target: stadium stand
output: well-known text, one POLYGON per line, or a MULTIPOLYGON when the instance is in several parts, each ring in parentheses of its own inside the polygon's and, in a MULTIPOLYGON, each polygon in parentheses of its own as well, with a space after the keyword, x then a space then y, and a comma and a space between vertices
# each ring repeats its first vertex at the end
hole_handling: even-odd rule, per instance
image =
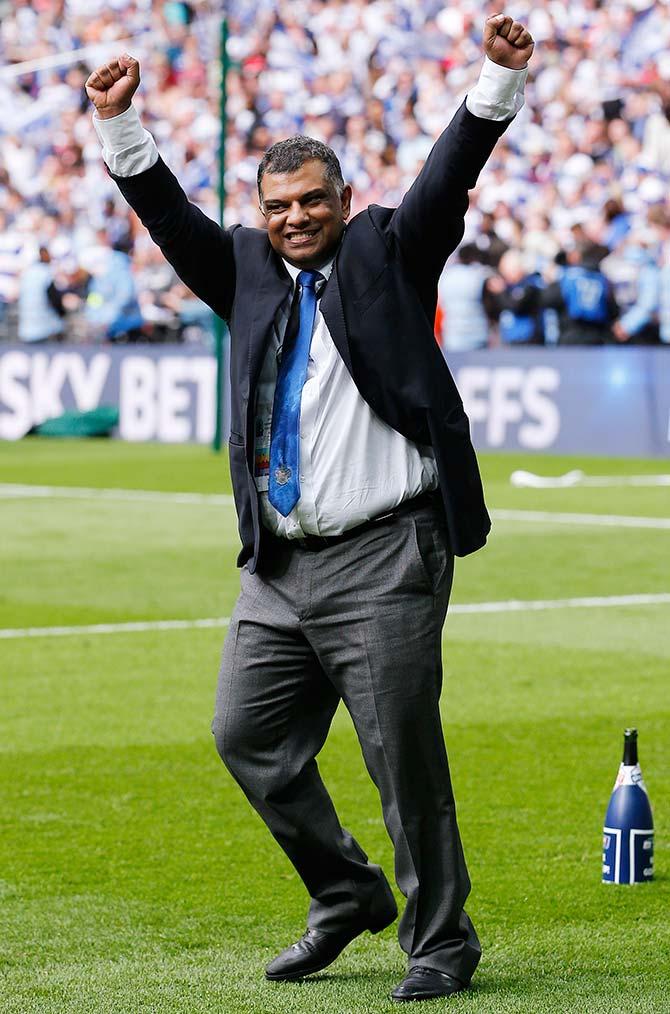
MULTIPOLYGON (((67 297, 66 335, 72 340, 206 340, 211 326, 208 313, 177 279, 124 206, 104 171, 83 84, 92 66, 126 48, 141 59, 143 84, 135 104, 192 199, 216 219, 219 80, 218 49, 222 3, 196 0, 155 3, 140 0, 21 0, 0 4, 0 96, 5 114, 0 125, 0 336, 16 339, 22 275, 48 247, 55 288, 67 297), (128 306, 140 306, 126 330, 100 325, 115 315, 100 303, 113 288, 94 284, 107 257, 134 287, 128 306)), ((537 42, 524 109, 498 146, 472 196, 464 241, 479 253, 468 261, 493 290, 500 289, 499 258, 508 249, 534 284, 559 286, 563 272, 597 250, 597 266, 611 283, 620 316, 606 328, 610 340, 627 343, 670 341, 670 198, 670 2, 604 2, 600 0, 522 0, 508 11, 526 23, 537 42)), ((335 147, 355 194, 354 213, 372 202, 395 205, 411 183, 433 141, 477 78, 481 62, 480 36, 484 19, 499 8, 466 0, 447 6, 437 0, 235 0, 229 6, 230 52, 225 223, 261 224, 255 194, 256 167, 261 153, 272 142, 296 131, 315 135, 335 147)), ((561 342, 558 322, 545 312, 538 341, 561 342)), ((499 317, 483 299, 489 322, 489 344, 500 343, 499 317)), ((448 346, 448 307, 443 306, 439 333, 448 346)))

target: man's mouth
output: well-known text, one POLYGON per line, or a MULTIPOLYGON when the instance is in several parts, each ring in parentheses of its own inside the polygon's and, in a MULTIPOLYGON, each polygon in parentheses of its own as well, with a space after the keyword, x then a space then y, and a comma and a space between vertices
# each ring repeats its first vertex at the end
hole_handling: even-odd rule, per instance
POLYGON ((300 246, 309 244, 319 231, 318 229, 314 229, 310 230, 306 230, 296 231, 286 234, 286 239, 291 245, 300 246))

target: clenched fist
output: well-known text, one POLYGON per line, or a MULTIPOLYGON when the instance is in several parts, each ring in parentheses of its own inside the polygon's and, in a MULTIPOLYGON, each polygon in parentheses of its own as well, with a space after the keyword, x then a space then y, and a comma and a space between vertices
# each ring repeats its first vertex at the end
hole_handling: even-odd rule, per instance
POLYGON ((488 18, 484 27, 483 39, 485 51, 490 60, 500 65, 516 70, 524 69, 533 53, 534 43, 531 35, 521 23, 513 21, 512 17, 501 13, 488 18))
POLYGON ((97 115, 102 119, 110 118, 124 112, 130 107, 132 98, 140 83, 140 68, 137 60, 125 53, 116 59, 100 66, 87 79, 85 86, 87 94, 96 107, 97 115))

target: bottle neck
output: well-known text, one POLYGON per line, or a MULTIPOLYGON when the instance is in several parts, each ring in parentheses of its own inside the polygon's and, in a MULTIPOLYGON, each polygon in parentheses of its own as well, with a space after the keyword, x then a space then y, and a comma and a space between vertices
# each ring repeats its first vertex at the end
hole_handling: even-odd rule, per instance
POLYGON ((623 764, 626 766, 633 766, 638 764, 637 730, 633 729, 625 730, 624 740, 623 764))

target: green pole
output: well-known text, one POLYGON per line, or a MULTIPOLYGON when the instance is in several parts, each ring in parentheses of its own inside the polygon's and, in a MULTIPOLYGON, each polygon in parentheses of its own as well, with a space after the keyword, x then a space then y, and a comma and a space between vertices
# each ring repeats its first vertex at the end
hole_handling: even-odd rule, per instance
MULTIPOLYGON (((219 206, 219 223, 223 227, 225 200, 225 152, 227 121, 226 115, 227 77, 229 65, 227 48, 228 32, 227 20, 224 16, 221 23, 220 48, 221 82, 220 87, 220 134, 218 188, 219 206)), ((225 323, 218 315, 214 316, 216 371, 216 415, 213 451, 220 452, 222 444, 222 429, 224 368, 224 340, 226 329, 225 323)))

